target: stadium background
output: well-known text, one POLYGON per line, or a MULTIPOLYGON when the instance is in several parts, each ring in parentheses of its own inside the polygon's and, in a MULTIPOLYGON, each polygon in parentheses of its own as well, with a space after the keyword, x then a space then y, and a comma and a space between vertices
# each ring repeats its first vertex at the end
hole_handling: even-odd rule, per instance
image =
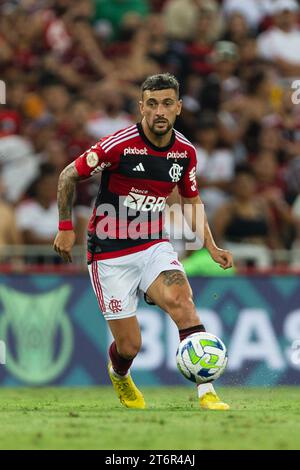
MULTIPOLYGON (((300 212, 300 111, 292 84, 300 75, 300 35, 297 3, 292 0, 223 0, 182 0, 160 1, 132 0, 3 0, 0 5, 0 79, 6 86, 6 100, 0 106, 0 340, 7 342, 7 364, 0 366, 0 386, 108 384, 105 366, 109 335, 88 280, 84 259, 85 228, 99 178, 81 184, 76 195, 74 214, 77 232, 77 245, 73 266, 65 267, 54 255, 51 247, 57 228, 56 189, 57 179, 62 168, 100 138, 132 123, 139 119, 137 105, 140 84, 148 74, 170 71, 180 79, 183 112, 176 125, 197 147, 199 188, 216 240, 234 252, 236 268, 225 276, 210 263, 205 252, 186 253, 182 242, 174 241, 190 277, 198 309, 208 330, 220 335, 229 346, 229 369, 220 381, 225 385, 251 385, 299 384, 300 294, 299 268, 300 212), (224 213, 232 215, 224 220, 224 213)), ((185 384, 174 368, 177 334, 164 313, 141 302, 139 313, 144 339, 143 350, 135 362, 135 376, 140 384, 185 384)))

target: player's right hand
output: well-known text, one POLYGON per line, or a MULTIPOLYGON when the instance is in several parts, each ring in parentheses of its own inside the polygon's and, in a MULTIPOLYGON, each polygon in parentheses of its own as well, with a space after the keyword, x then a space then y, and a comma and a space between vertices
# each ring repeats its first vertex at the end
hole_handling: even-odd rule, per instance
POLYGON ((75 240, 76 236, 73 230, 67 230, 65 231, 59 231, 54 241, 54 246, 53 244, 54 249, 61 257, 65 262, 72 262, 72 258, 71 251, 75 243, 75 240))

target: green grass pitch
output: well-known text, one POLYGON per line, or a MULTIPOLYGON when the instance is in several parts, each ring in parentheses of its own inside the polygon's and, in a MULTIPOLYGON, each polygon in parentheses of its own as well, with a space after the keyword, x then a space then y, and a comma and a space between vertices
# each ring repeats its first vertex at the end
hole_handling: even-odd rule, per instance
POLYGON ((199 410, 195 389, 180 387, 142 388, 148 405, 148 410, 128 410, 120 406, 112 388, 108 387, 70 389, 58 388, 14 389, 0 389, 0 449, 145 449, 153 450, 229 449, 300 449, 300 411, 299 388, 278 387, 270 389, 226 388, 219 390, 221 397, 232 405, 229 412, 216 412, 199 410))

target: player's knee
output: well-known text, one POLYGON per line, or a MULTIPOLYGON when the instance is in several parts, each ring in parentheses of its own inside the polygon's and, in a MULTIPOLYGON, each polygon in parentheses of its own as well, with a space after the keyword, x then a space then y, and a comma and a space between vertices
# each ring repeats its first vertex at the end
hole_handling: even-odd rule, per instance
POLYGON ((191 311, 195 309, 194 303, 191 295, 189 294, 176 294, 174 295, 168 295, 165 299, 165 307, 167 311, 171 313, 173 312, 177 312, 181 311, 186 313, 191 311))
POLYGON ((170 315, 173 319, 179 328, 180 329, 188 328, 198 323, 199 323, 199 319, 197 315, 195 306, 192 297, 189 295, 183 295, 176 297, 176 296, 167 303, 167 310, 170 315))
POLYGON ((123 358, 128 359, 132 359, 136 357, 141 348, 141 340, 137 338, 133 339, 135 340, 128 341, 128 339, 125 339, 116 345, 119 353, 123 358))

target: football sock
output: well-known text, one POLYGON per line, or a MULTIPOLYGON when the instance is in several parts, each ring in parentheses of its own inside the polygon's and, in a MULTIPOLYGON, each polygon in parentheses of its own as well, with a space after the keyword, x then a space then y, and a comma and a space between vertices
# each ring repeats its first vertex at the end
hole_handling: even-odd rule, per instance
POLYGON ((199 398, 201 398, 207 393, 211 393, 216 394, 216 393, 212 384, 210 383, 203 383, 205 384, 201 384, 197 385, 198 395, 199 398))
POLYGON ((203 332, 205 332, 206 331, 204 325, 202 324, 201 324, 185 329, 183 329, 179 330, 180 341, 182 341, 188 336, 194 333, 203 332))
POLYGON ((124 358, 118 353, 115 341, 110 345, 109 351, 109 355, 111 360, 113 370, 116 374, 116 376, 120 376, 124 377, 127 373, 132 364, 133 360, 133 359, 128 360, 124 358))

